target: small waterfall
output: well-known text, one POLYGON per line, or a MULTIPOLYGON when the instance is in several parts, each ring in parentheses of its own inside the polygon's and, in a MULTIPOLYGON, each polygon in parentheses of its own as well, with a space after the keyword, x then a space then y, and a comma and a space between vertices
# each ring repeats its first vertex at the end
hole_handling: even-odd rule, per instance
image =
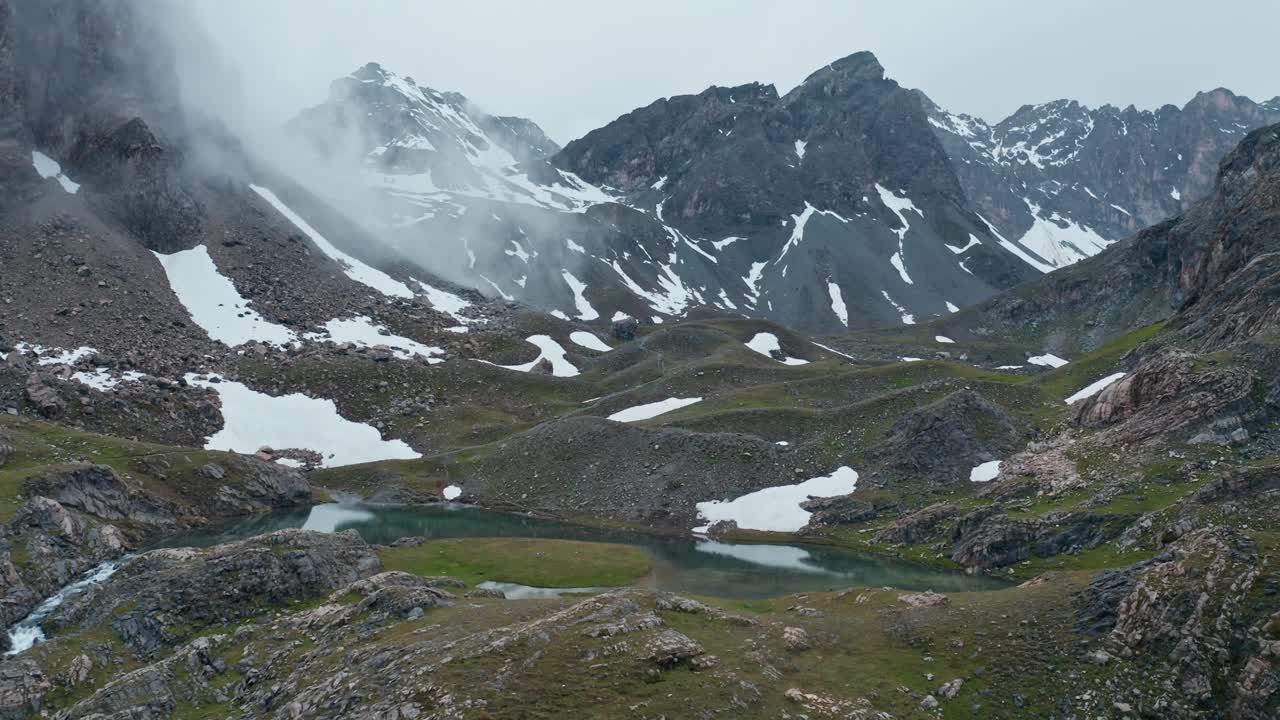
POLYGON ((104 562, 86 572, 80 579, 67 585, 36 607, 29 615, 13 625, 9 630, 11 649, 5 654, 11 656, 22 652, 45 640, 46 636, 39 624, 67 600, 76 596, 90 587, 101 583, 109 578, 135 556, 131 554, 117 559, 104 562))

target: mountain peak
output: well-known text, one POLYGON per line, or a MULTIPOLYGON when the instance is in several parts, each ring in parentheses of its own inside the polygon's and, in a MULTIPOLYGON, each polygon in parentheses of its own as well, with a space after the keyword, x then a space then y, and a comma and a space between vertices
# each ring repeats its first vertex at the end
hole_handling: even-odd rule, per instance
POLYGON ((849 80, 868 81, 883 80, 885 76, 885 70, 873 53, 869 51, 859 51, 837 60, 813 72, 805 79, 805 83, 827 76, 836 76, 849 80))
POLYGON ((831 69, 842 74, 853 75, 861 75, 871 79, 883 79, 885 70, 873 53, 869 51, 860 51, 835 61, 829 65, 831 69))

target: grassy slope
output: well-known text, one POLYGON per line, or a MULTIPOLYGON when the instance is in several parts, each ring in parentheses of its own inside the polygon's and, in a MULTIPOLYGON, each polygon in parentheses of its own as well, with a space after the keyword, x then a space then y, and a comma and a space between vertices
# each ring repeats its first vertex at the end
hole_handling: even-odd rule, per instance
POLYGON ((437 540, 416 546, 387 548, 378 552, 385 569, 402 571, 424 576, 451 576, 473 583, 489 580, 541 587, 611 587, 627 584, 650 572, 651 561, 645 552, 632 546, 576 541, 520 538, 481 538, 477 539, 437 540))
POLYGON ((0 414, 0 439, 14 447, 16 451, 0 469, 0 522, 7 521, 22 503, 23 485, 27 480, 47 472, 89 464, 104 464, 112 467, 123 477, 137 480, 148 490, 163 497, 188 499, 212 493, 221 485, 235 486, 242 481, 235 468, 236 457, 229 453, 133 441, 79 431, 55 424, 0 414), (200 474, 198 469, 209 463, 220 463, 228 472, 222 480, 214 482, 200 474))

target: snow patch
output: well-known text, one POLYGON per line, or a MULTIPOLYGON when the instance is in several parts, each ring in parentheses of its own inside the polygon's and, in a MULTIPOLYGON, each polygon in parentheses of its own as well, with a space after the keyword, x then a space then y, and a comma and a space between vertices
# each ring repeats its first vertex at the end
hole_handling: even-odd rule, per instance
POLYGON ((566 359, 566 352, 560 344, 547 335, 532 335, 525 340, 540 349, 539 355, 532 361, 520 365, 506 366, 482 360, 478 361, 506 369, 522 372, 530 372, 544 357, 552 365, 552 374, 557 377, 573 377, 579 375, 579 370, 566 359))
POLYGON ((85 385, 103 392, 107 392, 113 390, 124 382, 137 382, 143 378, 145 374, 134 371, 127 371, 117 376, 113 376, 107 368, 99 367, 92 372, 78 371, 72 375, 72 379, 85 385))
POLYGON ((796 140, 794 144, 795 153, 799 159, 803 160, 805 155, 806 151, 807 142, 800 140, 796 140))
POLYGON ((973 468, 970 473, 970 482, 988 482, 995 479, 998 476, 1002 461, 997 460, 983 463, 973 468))
POLYGON ((811 341, 815 346, 837 355, 852 360, 856 360, 853 356, 819 343, 811 341))
POLYGON ((965 253, 966 251, 975 246, 981 244, 980 240, 970 232, 969 237, 969 241, 963 248, 958 248, 945 243, 944 244, 950 251, 957 255, 965 253))
POLYGON ((741 496, 731 501, 714 500, 695 504, 700 517, 707 521, 707 525, 695 528, 694 532, 705 532, 710 525, 720 521, 735 521, 740 529, 780 532, 796 532, 807 524, 811 514, 799 505, 812 497, 831 497, 849 494, 855 490, 859 474, 847 466, 841 466, 829 475, 813 478, 797 484, 767 488, 741 496))
POLYGON ((1019 244, 1043 259, 1054 269, 1064 267, 1096 254, 1109 246, 1111 242, 1102 237, 1091 229, 1066 218, 1055 212, 1043 218, 1040 206, 1023 199, 1034 218, 1033 226, 1019 239, 1019 244))
POLYGON ((32 150, 32 164, 36 171, 42 179, 54 178, 66 192, 73 194, 77 192, 80 186, 62 173, 61 165, 55 160, 41 152, 32 150))
POLYGON ((1092 397, 1116 382, 1125 377, 1126 373, 1120 372, 1105 377, 1089 385, 1065 399, 1066 404, 1074 404, 1078 402, 1092 397))
POLYGON ((915 324, 914 315, 908 312, 900 305, 891 298, 887 291, 882 291, 882 295, 895 309, 900 315, 904 325, 911 325, 915 324))
POLYGON ((445 500, 452 501, 461 496, 462 492, 461 487, 454 485, 450 485, 443 488, 442 495, 445 500))
POLYGON ((832 310, 840 320, 844 326, 848 327, 848 314, 847 307, 843 299, 840 287, 834 282, 828 281, 827 285, 830 302, 832 310))
POLYGON ((832 211, 825 211, 819 210, 806 201, 805 206, 801 213, 797 215, 792 215, 793 229, 779 256, 774 262, 776 264, 781 262, 791 248, 797 246, 802 242, 806 225, 815 213, 821 215, 826 215, 846 223, 849 221, 832 211))
POLYGON ((702 397, 694 397, 692 398, 672 398, 660 401, 635 406, 613 413, 607 419, 619 422, 635 422, 645 420, 700 402, 702 397))
MULTIPOLYGON (((774 333, 756 333, 745 345, 752 350, 771 359, 776 359, 772 353, 781 353, 780 342, 774 333)), ((787 365, 799 365, 808 364, 807 360, 785 356, 779 361, 787 365)))
POLYGON ((575 304, 578 312, 578 318, 585 321, 595 320, 600 317, 598 312, 591 306, 584 293, 588 286, 581 282, 567 270, 562 270, 562 277, 573 292, 575 304))
POLYGON ((590 332, 580 331, 575 331, 570 334, 570 340, 574 343, 585 348, 601 352, 608 352, 613 349, 598 337, 590 332))
POLYGON ((899 198, 892 192, 877 183, 875 187, 883 204, 898 217, 902 227, 892 231, 899 236, 899 250, 890 259, 891 264, 895 267, 903 281, 908 284, 914 284, 905 267, 904 260, 904 244, 905 236, 910 228, 910 222, 905 214, 908 211, 915 212, 923 218, 923 212, 917 208, 909 198, 905 197, 899 198))
POLYGON ((1068 361, 1051 354, 1047 354, 1029 357, 1028 362, 1032 364, 1054 368, 1058 368, 1068 364, 1068 361))
POLYGON ((288 345, 297 340, 296 334, 288 328, 268 321, 249 306, 249 301, 241 296, 230 279, 219 272, 205 245, 198 245, 194 248, 166 255, 153 252, 165 271, 170 287, 191 316, 194 322, 214 340, 233 347, 252 341, 264 342, 279 345, 288 345))
POLYGON ((204 449, 251 453, 262 447, 308 449, 321 453, 324 468, 392 459, 415 459, 422 456, 400 440, 383 440, 378 430, 368 425, 347 420, 341 416, 332 400, 314 398, 300 394, 272 396, 252 390, 241 383, 224 380, 215 383, 209 378, 191 373, 186 376, 187 383, 212 390, 220 397, 223 428, 207 439, 204 449))
POLYGON ((385 328, 377 325, 367 316, 356 316, 351 318, 329 320, 325 325, 328 336, 316 333, 308 334, 305 339, 317 341, 328 341, 336 344, 349 343, 362 347, 388 346, 399 359, 408 359, 414 356, 426 358, 430 364, 443 362, 442 358, 433 357, 445 353, 441 348, 428 346, 411 339, 389 333, 385 328))
POLYGON ((954 340, 948 337, 941 335, 935 336, 935 341, 939 343, 950 344, 954 344, 955 342, 954 340))
POLYGON ((434 287, 419 280, 412 279, 426 295, 428 301, 433 309, 450 315, 460 322, 467 323, 473 320, 460 314, 465 309, 471 306, 470 302, 454 294, 434 287))
POLYGON ((284 204, 272 191, 264 187, 251 184, 252 189, 312 240, 319 249, 338 264, 349 278, 388 296, 412 298, 414 294, 407 285, 347 254, 333 245, 316 230, 284 204))

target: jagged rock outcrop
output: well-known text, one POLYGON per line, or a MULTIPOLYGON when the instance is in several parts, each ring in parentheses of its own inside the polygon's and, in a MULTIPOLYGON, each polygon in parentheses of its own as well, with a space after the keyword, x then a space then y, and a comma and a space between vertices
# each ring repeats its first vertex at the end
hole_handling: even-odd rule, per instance
MULTIPOLYGON (((1129 441, 1145 439, 1157 434, 1209 432, 1219 429, 1208 426, 1226 414, 1237 414, 1241 411, 1237 406, 1251 394, 1257 379, 1247 368, 1202 366, 1204 361, 1190 353, 1170 348, 1142 362, 1134 371, 1081 404, 1076 413, 1076 421, 1084 426, 1102 427, 1124 423, 1112 433, 1129 441)), ((1224 433, 1226 440, 1242 440, 1248 437, 1237 416, 1224 433)))
POLYGON ((1172 718, 1202 717, 1203 710, 1213 698, 1227 698, 1233 717, 1257 720, 1273 716, 1275 688, 1280 687, 1275 639, 1262 630, 1271 617, 1250 600, 1259 572, 1258 558, 1246 538, 1223 528, 1202 528, 1182 538, 1153 561, 1098 576, 1083 597, 1077 623, 1095 633, 1105 633, 1105 653, 1117 659, 1108 670, 1119 679, 1131 674, 1159 682, 1168 692, 1162 712, 1172 718))
POLYGON ((935 504, 907 515, 876 532, 873 537, 876 542, 883 543, 908 545, 922 543, 940 536, 951 523, 949 522, 961 516, 961 510, 957 506, 948 504, 935 504))
POLYGON ((373 551, 354 531, 326 534, 297 530, 284 530, 203 551, 192 549, 155 550, 139 556, 96 590, 93 602, 74 603, 56 611, 46 622, 53 635, 76 626, 108 625, 133 652, 144 658, 185 641, 202 626, 252 617, 263 612, 265 607, 281 606, 293 600, 327 596, 331 591, 377 573, 382 565, 373 551))
POLYGON ((921 95, 937 135, 953 161, 960 183, 978 211, 1007 238, 1022 238, 1047 264, 1058 267, 1091 254, 1090 243, 1116 241, 1180 213, 1212 192, 1218 163, 1253 129, 1280 121, 1280 98, 1260 104, 1222 88, 1197 94, 1181 108, 1169 105, 1150 111, 1106 105, 1094 110, 1069 99, 1024 106, 992 126, 978 118, 943 110, 921 95))
POLYGON ((893 473, 908 477, 919 477, 936 484, 948 484, 968 481, 971 469, 985 462, 1002 459, 1021 445, 1022 438, 1006 412, 974 390, 964 389, 926 406, 917 408, 903 415, 893 426, 875 453, 893 473))
POLYGON ((1113 247, 1066 270, 1017 288, 943 324, 949 336, 971 337, 1013 333, 1043 337, 1046 349, 1067 351, 1091 348, 1137 328, 1164 320, 1200 339, 1198 351, 1212 353, 1274 323, 1274 303, 1266 302, 1275 284, 1256 282, 1274 274, 1274 262, 1265 259, 1280 249, 1280 209, 1275 201, 1280 183, 1280 124, 1251 131, 1221 162, 1213 191, 1181 215, 1141 231, 1113 247), (1085 334, 1067 324, 1086 316, 1089 320, 1085 334), (1231 283, 1232 277, 1247 270, 1240 278, 1250 282, 1231 283))
POLYGON ((1052 512, 1040 517, 1022 519, 1010 517, 994 506, 988 506, 961 517, 952 535, 953 549, 950 558, 970 572, 987 570, 1011 565, 1034 556, 1051 557, 1070 552, 1078 552, 1095 547, 1118 536, 1136 520, 1136 516, 1123 514, 1103 515, 1084 512, 1052 512))
POLYGON ((0 575, 4 580, 0 596, 0 622, 6 627, 24 616, 44 598, 52 594, 98 563, 119 556, 129 545, 129 538, 120 528, 67 508, 45 497, 35 497, 24 503, 10 521, 0 525, 0 575))
POLYGON ((6 580, 0 600, 0 620, 7 625, 26 615, 36 604, 90 568, 179 526, 298 505, 310 500, 310 488, 302 474, 290 468, 245 457, 228 457, 225 461, 235 475, 220 483, 204 478, 181 491, 157 491, 137 479, 123 477, 108 465, 53 466, 32 476, 22 487, 28 498, 11 521, 0 525, 0 573, 6 580))

